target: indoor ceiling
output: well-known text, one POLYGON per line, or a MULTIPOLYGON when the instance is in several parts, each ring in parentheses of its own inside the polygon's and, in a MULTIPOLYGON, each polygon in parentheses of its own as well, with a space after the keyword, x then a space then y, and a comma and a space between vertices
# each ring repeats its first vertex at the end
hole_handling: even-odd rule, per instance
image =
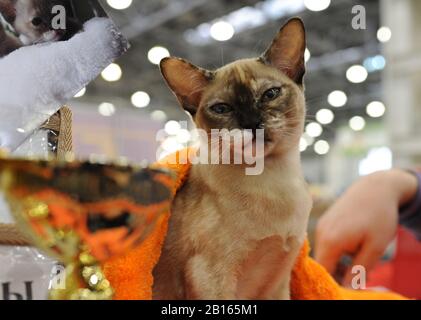
POLYGON ((371 100, 381 99, 381 72, 371 72, 365 82, 357 84, 349 82, 345 76, 348 68, 354 64, 362 64, 366 58, 380 54, 381 48, 376 36, 379 25, 379 4, 377 0, 334 0, 326 11, 314 12, 295 4, 303 1, 279 0, 245 0, 241 1, 221 0, 134 0, 131 6, 124 10, 111 9, 105 0, 101 2, 115 22, 129 39, 132 47, 117 63, 121 66, 123 73, 121 80, 114 82, 107 82, 100 77, 87 87, 87 92, 80 100, 97 105, 102 102, 112 102, 120 110, 133 107, 130 102, 131 95, 137 91, 146 91, 152 100, 147 108, 139 109, 139 114, 147 115, 154 110, 163 110, 169 119, 185 119, 185 115, 178 107, 174 98, 165 85, 157 66, 149 62, 147 55, 151 48, 158 45, 167 48, 172 55, 185 58, 200 66, 212 69, 239 58, 257 56, 265 49, 281 25, 291 16, 300 16, 306 23, 308 47, 311 53, 311 57, 307 64, 306 91, 309 119, 313 119, 316 112, 322 108, 332 109, 335 115, 335 120, 325 128, 323 137, 329 140, 334 135, 336 127, 348 122, 351 116, 365 115, 365 107, 371 100), (230 40, 222 42, 208 38, 202 43, 194 43, 187 35, 196 34, 205 27, 207 22, 213 22, 234 12, 240 12, 236 18, 245 26, 242 31, 236 32, 230 40), (351 25, 353 5, 361 4, 365 7, 367 16, 367 30, 354 30, 351 25), (341 90, 348 94, 348 102, 344 108, 332 108, 327 102, 327 96, 334 90, 341 90), (281 5, 279 11, 274 7, 264 7, 269 3, 281 5))

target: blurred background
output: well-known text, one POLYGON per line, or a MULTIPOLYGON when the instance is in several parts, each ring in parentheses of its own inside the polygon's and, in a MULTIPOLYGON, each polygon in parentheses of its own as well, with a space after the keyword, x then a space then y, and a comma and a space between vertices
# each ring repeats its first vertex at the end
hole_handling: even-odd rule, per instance
POLYGON ((183 57, 202 67, 213 69, 240 58, 253 57, 261 54, 283 23, 292 16, 300 16, 305 22, 308 35, 306 89, 308 111, 307 124, 301 145, 305 174, 310 183, 325 194, 338 194, 357 177, 395 165, 408 166, 421 159, 421 130, 417 125, 421 119, 421 106, 417 103, 420 93, 417 89, 421 79, 420 36, 421 1, 411 0, 362 0, 235 0, 103 0, 102 4, 123 32, 130 40, 132 47, 127 54, 106 69, 99 78, 82 91, 71 103, 74 110, 74 133, 76 152, 81 155, 102 154, 110 157, 125 156, 134 161, 156 160, 158 149, 165 154, 181 147, 189 141, 190 124, 180 126, 176 121, 188 121, 188 117, 178 106, 175 99, 165 85, 157 65, 164 56, 173 55, 183 57), (358 30, 351 23, 358 13, 360 18, 358 30))

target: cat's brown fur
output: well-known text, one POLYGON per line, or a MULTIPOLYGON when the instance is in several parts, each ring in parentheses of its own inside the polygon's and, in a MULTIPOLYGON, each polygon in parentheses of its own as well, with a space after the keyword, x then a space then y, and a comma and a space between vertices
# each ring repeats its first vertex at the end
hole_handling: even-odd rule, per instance
POLYGON ((160 260, 154 271, 155 284, 153 289, 155 299, 289 299, 290 274, 296 257, 305 237, 311 201, 301 170, 300 162, 299 141, 303 129, 305 113, 305 102, 302 83, 304 72, 305 33, 301 20, 295 18, 289 21, 281 30, 270 47, 261 58, 236 61, 213 72, 202 70, 180 59, 174 58, 165 59, 161 64, 163 75, 183 107, 191 113, 197 126, 209 132, 213 128, 265 129, 265 168, 261 175, 244 175, 244 165, 193 165, 188 180, 178 193, 173 203, 168 233, 160 260), (274 87, 282 88, 281 94, 271 101, 265 101, 260 98, 265 91, 274 87), (220 102, 232 106, 232 111, 222 114, 213 114, 209 107, 220 102))

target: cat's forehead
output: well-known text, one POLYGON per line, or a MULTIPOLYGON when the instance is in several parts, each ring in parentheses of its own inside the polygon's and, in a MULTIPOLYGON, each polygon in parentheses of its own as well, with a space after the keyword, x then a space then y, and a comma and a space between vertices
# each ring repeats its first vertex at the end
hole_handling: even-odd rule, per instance
POLYGON ((241 84, 252 88, 260 86, 263 82, 278 81, 287 81, 287 77, 282 74, 277 70, 265 64, 259 59, 247 59, 239 60, 224 66, 216 71, 215 76, 216 82, 223 83, 227 88, 233 85, 241 84))
POLYGON ((32 14, 36 13, 49 14, 49 10, 52 5, 49 0, 18 0, 16 3, 16 8, 17 12, 21 12, 22 14, 26 13, 27 14, 32 14))

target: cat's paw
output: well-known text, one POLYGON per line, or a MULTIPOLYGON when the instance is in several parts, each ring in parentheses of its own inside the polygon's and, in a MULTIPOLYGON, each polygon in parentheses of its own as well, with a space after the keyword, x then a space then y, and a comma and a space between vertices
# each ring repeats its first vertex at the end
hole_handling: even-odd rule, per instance
POLYGON ((92 39, 104 48, 104 53, 109 53, 110 56, 107 58, 113 59, 117 58, 127 51, 129 47, 129 44, 127 40, 118 29, 110 18, 92 18, 84 24, 83 29, 86 34, 95 38, 96 39, 92 39))

